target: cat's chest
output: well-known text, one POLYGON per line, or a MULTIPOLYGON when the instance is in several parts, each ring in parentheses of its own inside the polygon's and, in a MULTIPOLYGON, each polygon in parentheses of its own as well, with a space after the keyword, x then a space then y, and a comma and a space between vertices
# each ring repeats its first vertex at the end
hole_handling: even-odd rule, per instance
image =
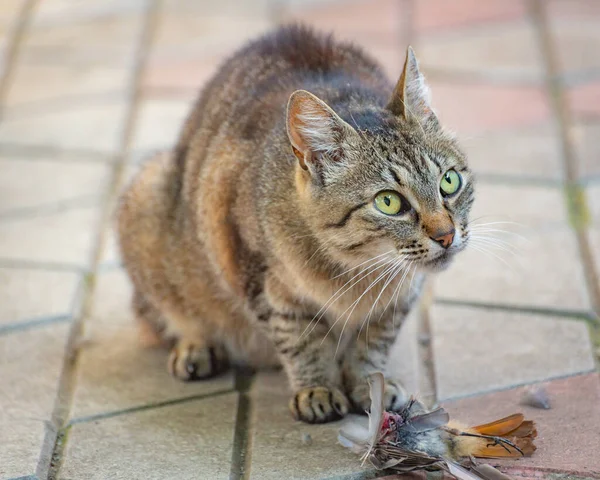
POLYGON ((313 291, 313 298, 321 309, 320 315, 337 331, 362 324, 366 321, 376 321, 383 316, 393 314, 394 310, 400 312, 406 310, 414 300, 420 290, 423 275, 415 270, 393 270, 386 272, 367 273, 348 275, 327 281, 317 282, 313 291))

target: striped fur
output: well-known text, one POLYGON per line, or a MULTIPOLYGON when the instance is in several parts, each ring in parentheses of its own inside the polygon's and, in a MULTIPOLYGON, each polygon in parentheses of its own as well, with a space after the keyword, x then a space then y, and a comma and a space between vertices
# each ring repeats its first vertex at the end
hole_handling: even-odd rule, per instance
MULTIPOLYGON (((411 52, 402 78, 394 91, 376 62, 358 48, 296 26, 282 28, 246 46, 227 61, 205 87, 188 118, 174 149, 151 158, 122 194, 118 214, 119 239, 124 263, 135 288, 134 311, 139 320, 175 343, 168 363, 171 373, 184 380, 208 378, 234 362, 259 367, 283 364, 294 394, 289 405, 297 418, 310 422, 326 422, 369 405, 365 377, 374 370, 385 370, 388 352, 400 325, 418 296, 425 276, 446 266, 455 253, 466 247, 468 214, 474 196, 472 176, 454 139, 441 129, 424 95, 425 83, 411 52), (374 197, 382 190, 396 190, 413 207, 402 216, 386 216, 374 208, 374 197), (442 174, 453 168, 463 176, 463 189, 452 197, 441 197, 439 186, 442 174), (431 236, 455 227, 454 244, 445 251, 431 236)), ((392 379, 387 387, 388 406, 399 406, 405 397, 400 384, 392 379)))

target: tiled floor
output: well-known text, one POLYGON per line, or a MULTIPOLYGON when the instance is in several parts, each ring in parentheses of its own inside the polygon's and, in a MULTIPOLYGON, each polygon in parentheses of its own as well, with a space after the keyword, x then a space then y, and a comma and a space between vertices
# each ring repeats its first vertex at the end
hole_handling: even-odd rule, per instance
POLYGON ((432 87, 434 104, 445 123, 458 133, 480 178, 475 213, 487 235, 434 282, 432 293, 406 325, 394 353, 394 368, 402 374, 408 387, 428 401, 443 403, 455 417, 474 423, 522 409, 539 423, 538 451, 532 458, 501 464, 516 477, 556 477, 563 473, 600 478, 600 380, 595 370, 600 352, 600 283, 600 3, 595 0, 219 0, 0 0, 0 478, 110 479, 255 479, 374 478, 334 440, 338 425, 310 426, 293 422, 287 411, 287 389, 280 373, 231 374, 207 383, 183 384, 169 377, 164 368, 165 352, 140 346, 129 308, 130 285, 119 264, 110 224, 116 192, 148 152, 170 146, 197 90, 226 55, 249 38, 285 21, 299 19, 357 41, 381 60, 390 76, 399 75, 406 45, 412 43, 432 87), (526 384, 546 383, 553 409, 538 410, 518 404, 526 384))

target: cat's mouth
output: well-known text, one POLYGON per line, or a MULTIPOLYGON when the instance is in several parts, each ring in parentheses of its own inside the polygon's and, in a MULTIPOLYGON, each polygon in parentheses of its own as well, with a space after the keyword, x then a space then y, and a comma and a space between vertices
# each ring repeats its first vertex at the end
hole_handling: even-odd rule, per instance
POLYGON ((429 270, 434 272, 438 272, 446 269, 450 264, 454 256, 455 252, 451 251, 445 251, 433 259, 429 259, 423 262, 423 266, 429 270))

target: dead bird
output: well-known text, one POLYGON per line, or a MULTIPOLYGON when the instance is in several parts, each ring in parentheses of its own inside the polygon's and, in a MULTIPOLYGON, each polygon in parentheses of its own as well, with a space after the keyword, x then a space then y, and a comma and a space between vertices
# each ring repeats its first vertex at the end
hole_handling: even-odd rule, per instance
POLYGON ((494 475, 489 474, 490 466, 478 466, 473 457, 492 458, 530 456, 536 448, 532 440, 538 435, 534 422, 527 420, 519 413, 482 425, 467 427, 450 420, 448 413, 442 407, 428 412, 413 397, 400 412, 389 412, 384 410, 384 376, 378 372, 370 376, 371 406, 368 429, 359 423, 348 423, 340 430, 338 438, 342 445, 361 455, 364 462, 368 460, 375 468, 395 470, 405 472, 421 469, 440 469, 462 479, 485 478, 508 478, 493 468, 494 475))

